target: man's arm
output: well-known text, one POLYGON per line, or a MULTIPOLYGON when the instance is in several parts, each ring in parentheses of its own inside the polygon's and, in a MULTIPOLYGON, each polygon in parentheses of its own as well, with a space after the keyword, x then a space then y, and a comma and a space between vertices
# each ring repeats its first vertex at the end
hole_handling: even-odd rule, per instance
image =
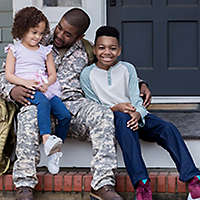
POLYGON ((140 92, 140 96, 143 100, 143 104, 146 108, 150 105, 151 101, 152 97, 151 99, 151 92, 147 83, 143 80, 139 78, 138 79, 140 92))
POLYGON ((29 105, 30 103, 26 98, 26 97, 33 98, 35 98, 31 95, 34 94, 34 91, 31 90, 23 87, 21 86, 16 86, 12 84, 11 84, 6 80, 4 68, 4 63, 0 72, 0 96, 4 99, 8 101, 13 101, 13 100, 24 105, 29 105))

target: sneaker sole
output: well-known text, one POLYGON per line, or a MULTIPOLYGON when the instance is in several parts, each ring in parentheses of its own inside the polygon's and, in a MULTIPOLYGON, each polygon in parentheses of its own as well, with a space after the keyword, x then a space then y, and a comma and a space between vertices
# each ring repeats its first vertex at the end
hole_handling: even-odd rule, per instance
POLYGON ((90 193, 90 200, 103 200, 103 199, 96 195, 92 193, 90 193))

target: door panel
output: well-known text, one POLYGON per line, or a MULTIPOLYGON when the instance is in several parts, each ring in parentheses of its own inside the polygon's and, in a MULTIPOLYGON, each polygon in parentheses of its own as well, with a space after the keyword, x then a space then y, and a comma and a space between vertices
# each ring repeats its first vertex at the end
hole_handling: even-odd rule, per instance
POLYGON ((200 41, 199 35, 200 31, 200 0, 117 0, 112 2, 108 0, 107 3, 107 24, 114 26, 119 30, 121 34, 122 54, 120 59, 133 63, 136 67, 139 76, 148 82, 152 91, 153 95, 179 95, 183 96, 190 95, 200 95, 200 57, 199 53, 200 41))

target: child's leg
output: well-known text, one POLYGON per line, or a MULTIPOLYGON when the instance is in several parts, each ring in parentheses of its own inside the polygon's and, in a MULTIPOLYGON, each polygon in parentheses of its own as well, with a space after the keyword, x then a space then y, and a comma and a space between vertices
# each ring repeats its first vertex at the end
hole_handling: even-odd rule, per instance
POLYGON ((64 104, 59 97, 55 96, 51 99, 50 98, 51 110, 52 114, 58 119, 58 125, 56 127, 56 135, 61 138, 64 143, 65 138, 66 138, 69 127, 70 122, 71 118, 71 114, 70 113, 64 104))
POLYGON ((33 104, 37 106, 37 114, 38 124, 40 135, 50 134, 51 132, 51 124, 50 115, 51 107, 49 101, 46 96, 42 93, 38 91, 36 91, 34 95, 34 99, 28 98, 27 99, 33 104))
POLYGON ((120 112, 116 111, 118 112, 114 112, 115 130, 116 137, 120 145, 122 151, 125 164, 129 175, 133 185, 136 186, 139 181, 145 179, 149 179, 148 174, 141 153, 140 145, 137 131, 133 131, 129 128, 127 126, 127 121, 131 119, 129 115, 125 113, 120 112))
POLYGON ((180 174, 180 180, 183 181, 188 181, 194 177, 195 176, 200 174, 200 172, 196 167, 188 150, 177 128, 171 123, 165 121, 151 114, 148 114, 145 118, 145 125, 144 127, 140 129, 139 136, 144 140, 149 141, 156 142, 161 146, 168 151, 172 158, 175 163, 180 174))

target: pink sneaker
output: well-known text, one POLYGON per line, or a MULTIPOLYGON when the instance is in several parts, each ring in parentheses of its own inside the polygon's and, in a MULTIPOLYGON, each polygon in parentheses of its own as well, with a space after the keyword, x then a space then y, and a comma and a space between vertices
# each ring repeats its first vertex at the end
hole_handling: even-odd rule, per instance
POLYGON ((189 182, 188 187, 188 189, 191 195, 191 196, 193 199, 200 198, 200 179, 196 176, 189 182))
POLYGON ((152 193, 150 185, 150 181, 148 179, 147 182, 145 184, 141 181, 140 180, 137 188, 136 191, 136 199, 139 200, 152 200, 152 193))

